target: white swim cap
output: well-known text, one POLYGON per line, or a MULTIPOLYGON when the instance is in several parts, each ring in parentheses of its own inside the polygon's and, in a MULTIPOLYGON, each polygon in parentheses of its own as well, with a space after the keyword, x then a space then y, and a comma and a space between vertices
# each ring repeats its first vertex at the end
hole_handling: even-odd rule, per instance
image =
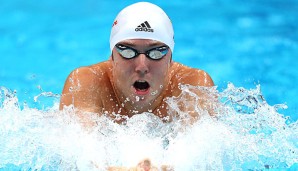
POLYGON ((173 53, 174 47, 174 34, 173 27, 171 21, 165 12, 159 7, 151 3, 145 2, 139 2, 128 6, 119 13, 114 21, 111 32, 110 39, 110 45, 111 51, 117 43, 124 40, 131 39, 150 39, 162 42, 169 46, 173 53))

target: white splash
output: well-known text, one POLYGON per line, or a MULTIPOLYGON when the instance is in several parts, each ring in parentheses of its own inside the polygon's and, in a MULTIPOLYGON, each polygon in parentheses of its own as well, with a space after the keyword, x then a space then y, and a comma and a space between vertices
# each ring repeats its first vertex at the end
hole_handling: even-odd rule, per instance
POLYGON ((157 94, 158 92, 158 90, 154 90, 156 91, 151 92, 152 97, 153 96, 157 94))
POLYGON ((135 96, 135 98, 136 102, 140 101, 140 97, 139 96, 135 96))
MULTIPOLYGON (((59 112, 57 101, 59 97, 54 97, 55 104, 41 110, 27 106, 20 107, 16 93, 2 87, 0 97, 0 169, 15 170, 105 170, 107 166, 134 166, 145 157, 151 159, 154 165, 170 165, 176 170, 255 170, 296 168, 298 149, 298 122, 291 122, 285 117, 276 111, 280 108, 285 108, 285 105, 268 105, 261 93, 259 87, 250 90, 235 87, 230 83, 227 89, 218 93, 215 87, 209 88, 186 86, 181 85, 182 93, 178 98, 169 98, 167 101, 170 107, 170 114, 174 117, 173 122, 165 124, 157 117, 149 113, 135 115, 127 121, 125 125, 116 124, 105 116, 100 117, 86 112, 86 117, 99 124, 94 128, 83 128, 81 119, 76 116, 72 107, 59 112), (208 114, 209 110, 203 109, 201 94, 210 96, 209 101, 213 103, 219 103, 214 111, 219 114, 212 116, 208 114), (190 126, 183 126, 189 122, 188 112, 194 112, 189 109, 200 113, 199 119, 190 126), (214 102, 212 97, 217 97, 218 101, 214 102)), ((51 96, 51 93, 45 93, 35 100, 39 100, 41 96, 51 96)))

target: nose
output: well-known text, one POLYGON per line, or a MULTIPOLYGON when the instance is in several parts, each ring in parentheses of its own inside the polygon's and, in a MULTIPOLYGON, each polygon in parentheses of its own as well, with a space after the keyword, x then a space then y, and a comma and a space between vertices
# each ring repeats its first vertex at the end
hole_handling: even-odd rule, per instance
POLYGON ((150 62, 148 58, 147 58, 145 54, 140 54, 139 56, 135 58, 135 71, 140 74, 143 75, 148 73, 149 71, 149 62, 150 62))

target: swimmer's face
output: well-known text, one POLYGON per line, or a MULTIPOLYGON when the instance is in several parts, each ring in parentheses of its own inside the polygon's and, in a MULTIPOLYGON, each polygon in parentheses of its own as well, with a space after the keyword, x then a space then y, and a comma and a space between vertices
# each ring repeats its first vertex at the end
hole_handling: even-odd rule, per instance
MULTIPOLYGON (((126 59, 122 57, 118 50, 114 46, 113 53, 113 79, 115 87, 117 94, 121 98, 126 99, 131 104, 138 108, 147 107, 151 105, 157 97, 161 95, 162 91, 164 91, 168 83, 168 75, 170 67, 172 63, 171 56, 172 56, 170 48, 164 57, 158 60, 153 60, 149 58, 144 54, 140 54, 136 57, 131 59, 126 59)), ((127 47, 132 48, 136 50, 141 53, 147 52, 149 50, 159 47, 165 46, 165 44, 157 41, 146 39, 132 39, 119 42, 118 44, 123 48, 127 47)))

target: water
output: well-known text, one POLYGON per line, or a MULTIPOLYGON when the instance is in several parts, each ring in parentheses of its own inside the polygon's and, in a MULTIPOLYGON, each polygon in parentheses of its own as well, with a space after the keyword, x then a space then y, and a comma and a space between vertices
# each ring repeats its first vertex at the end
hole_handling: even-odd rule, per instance
MULTIPOLYGON (((183 87, 184 94, 178 98, 172 98, 167 102, 182 116, 170 124, 163 124, 149 113, 135 116, 128 121, 127 125, 117 125, 103 117, 98 118, 90 114, 93 119, 108 124, 91 129, 83 129, 71 108, 62 112, 58 110, 59 96, 66 78, 70 71, 79 66, 91 64, 108 59, 109 53, 108 37, 112 21, 121 8, 135 1, 120 2, 87 0, 88 1, 14 1, 1 1, 0 12, 0 84, 1 88, 0 103, 0 170, 89 170, 96 169, 103 170, 107 165, 134 166, 143 158, 149 157, 155 165, 168 164, 179 170, 297 170, 297 115, 298 100, 296 87, 298 74, 296 57, 298 52, 297 33, 298 2, 294 0, 224 1, 219 0, 205 1, 176 1, 171 3, 152 1, 164 8, 173 21, 176 41, 174 60, 190 66, 206 70, 212 77, 217 87, 206 91, 210 94, 217 94, 220 101, 216 117, 211 117, 199 107, 195 108, 203 115, 192 127, 184 127, 180 124, 189 120, 177 106, 177 102, 187 104, 184 97, 197 89, 193 87, 183 87)), ((197 101, 199 97, 193 96, 197 101)))
POLYGON ((165 124, 157 117, 149 113, 137 115, 128 120, 125 125, 118 125, 104 116, 99 117, 89 114, 98 123, 104 123, 92 128, 83 128, 80 123, 80 119, 75 116, 72 107, 65 111, 58 111, 58 103, 45 111, 27 107, 21 110, 18 104, 17 98, 12 92, 2 89, 2 99, 0 127, 1 134, 0 143, 1 150, 0 167, 28 170, 97 170, 103 170, 108 166, 135 166, 142 158, 150 158, 156 165, 169 165, 178 170, 253 170, 297 168, 298 139, 297 122, 291 122, 284 116, 278 113, 276 109, 287 107, 283 105, 270 106, 263 98, 259 88, 248 90, 230 85, 222 92, 217 92, 216 88, 210 89, 198 87, 182 86, 183 92, 180 97, 167 99, 172 111, 178 111, 180 115, 174 118, 173 123, 165 124), (184 105, 190 105, 185 97, 190 96, 198 100, 201 97, 191 94, 199 89, 211 95, 218 95, 220 102, 216 109, 219 114, 212 118, 197 102, 196 111, 201 113, 200 119, 191 126, 187 127, 184 125, 191 119, 177 106, 184 105))

